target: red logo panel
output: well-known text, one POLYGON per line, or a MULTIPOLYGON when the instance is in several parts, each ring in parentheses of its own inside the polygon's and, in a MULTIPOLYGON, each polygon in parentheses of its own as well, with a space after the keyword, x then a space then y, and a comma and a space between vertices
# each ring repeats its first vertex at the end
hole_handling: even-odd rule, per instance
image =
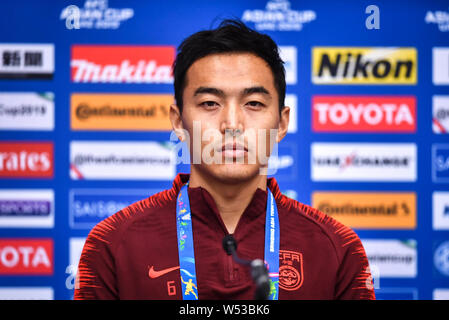
POLYGON ((107 45, 100 46, 94 45, 74 45, 71 51, 71 82, 96 83, 173 83, 172 69, 172 65, 175 58, 175 47, 171 46, 141 46, 107 45))
POLYGON ((0 275, 53 275, 54 264, 53 247, 53 239, 0 239, 0 275))
POLYGON ((408 133, 416 131, 416 98, 413 96, 314 96, 312 99, 312 122, 313 131, 320 132, 373 132, 408 133))
POLYGON ((53 158, 53 143, 49 142, 0 142, 0 177, 16 177, 49 178, 53 178, 53 158))

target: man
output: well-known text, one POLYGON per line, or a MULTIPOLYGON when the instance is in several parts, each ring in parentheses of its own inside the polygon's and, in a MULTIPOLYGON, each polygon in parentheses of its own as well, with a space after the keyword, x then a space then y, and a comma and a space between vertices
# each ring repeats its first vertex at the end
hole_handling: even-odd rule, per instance
POLYGON ((174 81, 176 105, 171 105, 170 116, 175 134, 190 148, 191 174, 179 174, 173 182, 173 187, 127 207, 98 224, 88 235, 79 264, 78 287, 75 291, 75 299, 252 299, 258 287, 252 279, 249 266, 237 262, 259 259, 265 262, 269 276, 268 299, 374 299, 371 277, 365 252, 357 235, 350 229, 315 209, 288 198, 282 194, 274 178, 266 179, 267 159, 276 143, 280 142, 286 134, 289 120, 289 108, 284 106, 285 88, 285 71, 276 45, 271 38, 254 31, 237 21, 224 21, 217 29, 199 32, 189 37, 181 44, 174 66, 174 81), (223 238, 230 241, 227 246, 223 247, 223 238))

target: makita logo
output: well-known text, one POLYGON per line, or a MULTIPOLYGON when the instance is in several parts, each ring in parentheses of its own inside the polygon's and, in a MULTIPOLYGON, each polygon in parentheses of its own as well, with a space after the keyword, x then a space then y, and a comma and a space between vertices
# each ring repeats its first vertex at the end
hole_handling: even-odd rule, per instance
POLYGON ((357 83, 386 83, 391 84, 416 83, 416 66, 417 62, 416 51, 414 48, 313 48, 313 83, 323 84, 342 83, 340 84, 357 83))
POLYGON ((175 50, 174 47, 128 46, 72 46, 71 75, 72 82, 107 83, 172 83, 173 79, 171 67, 174 59, 175 50))
POLYGON ((53 274, 53 240, 49 239, 0 239, 0 274, 7 275, 11 274, 20 275, 34 274, 47 275, 53 274))
POLYGON ((91 82, 114 83, 170 83, 174 80, 171 75, 171 66, 158 66, 155 60, 146 61, 141 59, 137 64, 131 64, 129 60, 123 60, 120 64, 112 65, 101 65, 85 60, 72 60, 71 67, 76 69, 73 79, 73 82, 91 82))
POLYGON ((394 96, 314 96, 312 100, 313 112, 313 131, 344 132, 414 132, 416 129, 416 98, 411 96, 398 97, 394 96))
POLYGON ((53 177, 53 143, 26 143, 0 142, 0 177, 53 177))

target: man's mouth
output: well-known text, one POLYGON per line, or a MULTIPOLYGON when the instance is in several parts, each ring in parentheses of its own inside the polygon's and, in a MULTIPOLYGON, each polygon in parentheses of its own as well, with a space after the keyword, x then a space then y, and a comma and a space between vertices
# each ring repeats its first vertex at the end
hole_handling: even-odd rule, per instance
POLYGON ((232 158, 236 157, 236 158, 245 156, 245 155, 248 151, 248 150, 244 145, 237 143, 228 143, 223 145, 220 151, 221 151, 225 158, 226 157, 232 157, 232 158))

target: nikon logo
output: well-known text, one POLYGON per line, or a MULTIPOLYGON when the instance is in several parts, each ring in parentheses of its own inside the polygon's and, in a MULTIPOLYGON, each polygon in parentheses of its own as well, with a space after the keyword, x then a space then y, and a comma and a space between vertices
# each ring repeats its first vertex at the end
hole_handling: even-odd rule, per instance
POLYGON ((390 47, 366 48, 318 47, 314 47, 312 54, 312 82, 316 84, 417 84, 417 53, 415 48, 398 48, 390 47))

